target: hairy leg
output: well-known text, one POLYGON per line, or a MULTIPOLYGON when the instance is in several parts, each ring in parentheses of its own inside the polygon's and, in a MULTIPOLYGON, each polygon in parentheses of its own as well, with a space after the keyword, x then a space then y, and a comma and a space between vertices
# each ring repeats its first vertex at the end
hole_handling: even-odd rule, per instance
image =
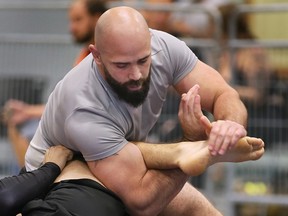
POLYGON ((186 216, 192 216, 196 215, 207 216, 222 216, 222 215, 200 192, 191 185, 188 183, 186 183, 183 188, 179 193, 169 204, 162 213, 158 215, 161 216, 173 216, 177 215, 186 216))
POLYGON ((236 145, 231 149, 227 151, 225 155, 220 155, 212 156, 209 151, 209 150, 205 141, 197 142, 192 143, 199 146, 198 151, 195 151, 195 147, 191 148, 191 144, 186 143, 181 146, 182 150, 178 161, 178 165, 183 172, 191 176, 199 175, 205 171, 208 167, 216 163, 221 162, 240 162, 252 160, 258 160, 264 153, 264 143, 261 139, 252 137, 245 137, 240 139, 236 145))

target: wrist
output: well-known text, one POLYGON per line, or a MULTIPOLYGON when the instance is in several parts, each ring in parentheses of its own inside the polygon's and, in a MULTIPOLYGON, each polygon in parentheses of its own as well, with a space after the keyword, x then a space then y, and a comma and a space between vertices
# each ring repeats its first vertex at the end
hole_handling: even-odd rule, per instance
POLYGON ((46 162, 46 163, 42 165, 42 167, 46 167, 52 170, 52 171, 55 175, 59 175, 61 173, 61 169, 60 166, 53 162, 46 162))

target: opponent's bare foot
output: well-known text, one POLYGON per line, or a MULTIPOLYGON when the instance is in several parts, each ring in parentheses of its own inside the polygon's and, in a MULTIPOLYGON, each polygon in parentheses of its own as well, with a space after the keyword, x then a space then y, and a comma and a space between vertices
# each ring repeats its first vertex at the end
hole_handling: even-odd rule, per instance
POLYGON ((246 136, 246 137, 240 139, 237 144, 224 155, 222 156, 216 156, 215 158, 211 158, 213 163, 222 162, 241 162, 251 160, 257 160, 263 156, 264 152, 264 144, 263 140, 259 138, 251 137, 246 136))
POLYGON ((187 144, 182 145, 182 150, 181 155, 178 161, 178 165, 181 170, 188 175, 192 176, 196 176, 201 174, 210 166, 216 163, 221 162, 240 162, 252 160, 258 160, 264 153, 264 143, 262 139, 251 137, 244 137, 238 141, 238 142, 233 148, 229 150, 223 155, 212 156, 209 151, 208 147, 205 141, 198 142, 187 144), (191 146, 196 144, 200 146, 196 152, 195 147, 191 148, 191 146))

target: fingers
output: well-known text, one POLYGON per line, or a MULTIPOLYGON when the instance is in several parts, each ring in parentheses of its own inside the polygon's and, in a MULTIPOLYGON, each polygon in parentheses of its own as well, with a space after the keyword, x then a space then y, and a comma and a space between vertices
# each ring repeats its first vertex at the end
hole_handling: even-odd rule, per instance
POLYGON ((211 123, 209 119, 203 114, 201 106, 201 99, 199 93, 200 85, 194 85, 187 93, 183 94, 180 103, 178 116, 184 133, 185 138, 189 140, 199 140, 204 131, 209 137, 207 143, 209 147, 210 153, 213 155, 223 155, 237 143, 240 138, 246 136, 247 132, 245 128, 241 125, 235 122, 227 120, 219 120, 211 123))
POLYGON ((58 146, 53 146, 48 149, 45 154, 44 163, 48 162, 52 162, 56 164, 60 167, 61 171, 65 166, 67 161, 71 160, 73 156, 73 152, 67 148, 61 145, 56 145, 58 146))
POLYGON ((183 94, 181 99, 178 116, 184 133, 185 138, 189 140, 199 140, 199 138, 203 138, 202 134, 206 133, 209 137, 207 142, 211 155, 223 155, 230 149, 235 146, 239 139, 247 135, 246 129, 241 125, 235 122, 227 120, 219 120, 211 123, 209 119, 203 114, 201 106, 201 99, 199 93, 200 85, 194 85, 187 93, 183 94))
POLYGON ((189 140, 197 140, 204 139, 206 138, 205 131, 202 125, 201 124, 200 120, 204 115, 201 108, 201 102, 199 92, 199 85, 196 84, 186 93, 182 95, 179 107, 178 117, 184 134, 184 137, 189 140))
POLYGON ((212 127, 212 125, 209 119, 204 115, 201 117, 200 118, 200 122, 201 124, 205 129, 206 134, 209 135, 211 131, 212 127))
POLYGON ((194 95, 194 100, 193 109, 195 117, 199 120, 200 120, 203 115, 204 117, 204 115, 201 108, 201 102, 200 95, 198 93, 198 91, 196 95, 194 95))
POLYGON ((235 122, 227 120, 226 121, 222 120, 217 121, 212 123, 212 128, 209 137, 208 141, 209 149, 212 155, 217 155, 217 154, 221 155, 225 154, 227 150, 232 148, 238 141, 242 137, 246 136, 247 132, 243 126, 235 122))
POLYGON ((199 85, 194 85, 187 93, 183 94, 182 95, 181 102, 183 113, 185 113, 191 115, 194 111, 194 100, 196 95, 198 95, 199 87, 199 85))
POLYGON ((8 125, 15 126, 20 124, 26 121, 29 117, 29 116, 27 113, 27 107, 29 107, 29 105, 21 101, 13 99, 10 99, 10 100, 6 102, 3 109, 3 113, 2 117, 4 122, 8 125))

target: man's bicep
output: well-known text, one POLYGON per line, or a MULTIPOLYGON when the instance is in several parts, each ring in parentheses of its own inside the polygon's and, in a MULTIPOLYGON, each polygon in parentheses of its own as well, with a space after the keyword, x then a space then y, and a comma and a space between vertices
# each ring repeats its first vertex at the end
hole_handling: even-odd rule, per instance
POLYGON ((109 157, 100 160, 94 161, 89 161, 88 165, 91 171, 107 188, 111 190, 119 196, 124 202, 128 202, 136 196, 140 196, 140 194, 137 194, 137 189, 139 186, 139 184, 147 171, 147 169, 141 153, 138 147, 131 143, 127 143, 121 150, 115 154, 109 157))
POLYGON ((86 161, 97 160, 114 154, 120 150, 127 142, 122 134, 121 130, 114 124, 108 119, 104 117, 95 115, 85 112, 77 112, 67 120, 65 126, 65 133, 68 142, 75 151, 81 152, 86 161))
POLYGON ((109 189, 115 193, 122 201, 128 209, 129 214, 134 215, 157 215, 162 211, 181 189, 187 180, 187 176, 177 169, 162 170, 150 169, 148 171, 140 150, 136 145, 129 142, 123 149, 116 154, 104 159, 98 161, 88 162, 88 165, 93 174, 109 189))
POLYGON ((188 74, 180 81, 175 85, 175 88, 179 94, 187 93, 195 84, 198 84, 200 87, 199 93, 201 97, 201 105, 203 109, 211 112, 213 110, 214 100, 217 96, 218 95, 230 88, 221 76, 216 70, 204 63, 199 60, 191 72, 188 74))

